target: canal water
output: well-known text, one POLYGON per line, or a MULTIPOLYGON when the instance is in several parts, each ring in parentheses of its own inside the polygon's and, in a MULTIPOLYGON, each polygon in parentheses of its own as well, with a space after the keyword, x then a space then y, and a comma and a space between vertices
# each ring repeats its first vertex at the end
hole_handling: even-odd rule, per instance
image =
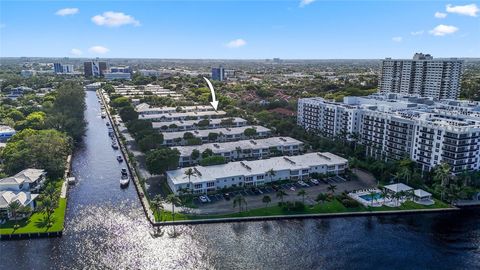
POLYGON ((123 190, 119 186, 120 170, 123 166, 114 159, 119 152, 111 148, 104 119, 100 118, 100 106, 94 92, 87 92, 87 106, 86 117, 89 123, 84 144, 76 153, 73 163, 73 172, 79 182, 70 189, 64 236, 60 238, 7 241, 0 242, 0 269, 480 269, 480 211, 474 211, 453 213, 400 216, 342 218, 199 225, 177 227, 178 236, 173 237, 172 228, 164 229, 164 236, 152 237, 153 230, 147 222, 133 186, 123 190))

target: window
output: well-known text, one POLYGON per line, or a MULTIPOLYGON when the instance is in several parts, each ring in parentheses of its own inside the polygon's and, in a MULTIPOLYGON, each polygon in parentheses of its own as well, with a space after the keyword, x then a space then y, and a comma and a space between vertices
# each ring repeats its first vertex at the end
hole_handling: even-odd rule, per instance
POLYGON ((259 180, 264 179, 264 176, 263 175, 259 175, 255 177, 257 178, 255 179, 259 180))
POLYGON ((215 186, 215 182, 207 182, 207 188, 210 187, 211 187, 215 186))
POLYGON ((199 183, 201 184, 195 184, 194 187, 196 189, 201 189, 203 186, 203 184, 199 183))
POLYGON ((253 181, 253 177, 251 176, 248 177, 247 178, 246 176, 245 181, 249 182, 253 181))

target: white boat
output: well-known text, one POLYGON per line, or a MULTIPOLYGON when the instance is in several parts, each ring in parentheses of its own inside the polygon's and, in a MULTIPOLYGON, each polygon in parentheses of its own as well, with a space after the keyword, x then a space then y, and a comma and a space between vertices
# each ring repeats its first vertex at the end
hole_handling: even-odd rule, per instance
POLYGON ((128 175, 122 175, 121 179, 120 180, 120 185, 121 187, 125 187, 129 185, 129 183, 130 179, 128 175))
POLYGON ((101 113, 101 118, 106 118, 106 113, 104 112, 101 113))

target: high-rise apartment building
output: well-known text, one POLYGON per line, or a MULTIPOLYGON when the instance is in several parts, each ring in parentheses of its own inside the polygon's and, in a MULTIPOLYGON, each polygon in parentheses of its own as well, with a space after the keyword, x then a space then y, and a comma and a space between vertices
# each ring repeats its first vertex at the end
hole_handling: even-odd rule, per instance
POLYGON ((74 72, 74 66, 70 64, 53 63, 54 73, 57 74, 70 74, 74 72))
POLYGON ((462 71, 463 61, 455 58, 445 59, 435 59, 429 54, 416 53, 412 60, 402 59, 393 59, 387 58, 382 61, 381 72, 379 83, 379 91, 383 93, 392 92, 406 94, 415 94, 424 97, 431 97, 435 99, 455 99, 459 96, 462 71))
POLYGON ((356 140, 364 146, 368 155, 381 159, 390 159, 397 160, 407 157, 418 163, 423 169, 428 171, 442 162, 448 163, 455 173, 480 169, 480 103, 468 101, 458 101, 450 99, 438 100, 411 95, 387 93, 380 93, 365 97, 345 97, 344 103, 329 101, 322 98, 311 98, 299 99, 297 124, 308 130, 313 131, 328 137, 343 137, 356 140))
POLYGON ((212 73, 211 76, 212 80, 220 81, 224 81, 226 78, 225 73, 225 69, 221 66, 217 67, 219 68, 212 68, 211 73, 212 73))
POLYGON ((84 75, 87 77, 98 77, 103 76, 107 69, 107 64, 106 62, 94 61, 86 61, 88 62, 84 62, 84 75))

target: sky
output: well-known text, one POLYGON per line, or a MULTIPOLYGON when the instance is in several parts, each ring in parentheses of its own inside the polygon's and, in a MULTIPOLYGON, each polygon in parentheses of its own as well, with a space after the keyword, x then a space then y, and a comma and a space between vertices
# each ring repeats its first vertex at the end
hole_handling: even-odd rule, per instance
POLYGON ((349 59, 410 58, 416 52, 430 53, 435 57, 480 57, 480 3, 473 1, 402 1, 398 0, 382 1, 377 0, 365 1, 284 0, 280 1, 211 1, 91 1, 26 1, 0 0, 0 57, 36 56, 41 57, 129 58, 264 59, 278 57, 284 59, 349 59))

